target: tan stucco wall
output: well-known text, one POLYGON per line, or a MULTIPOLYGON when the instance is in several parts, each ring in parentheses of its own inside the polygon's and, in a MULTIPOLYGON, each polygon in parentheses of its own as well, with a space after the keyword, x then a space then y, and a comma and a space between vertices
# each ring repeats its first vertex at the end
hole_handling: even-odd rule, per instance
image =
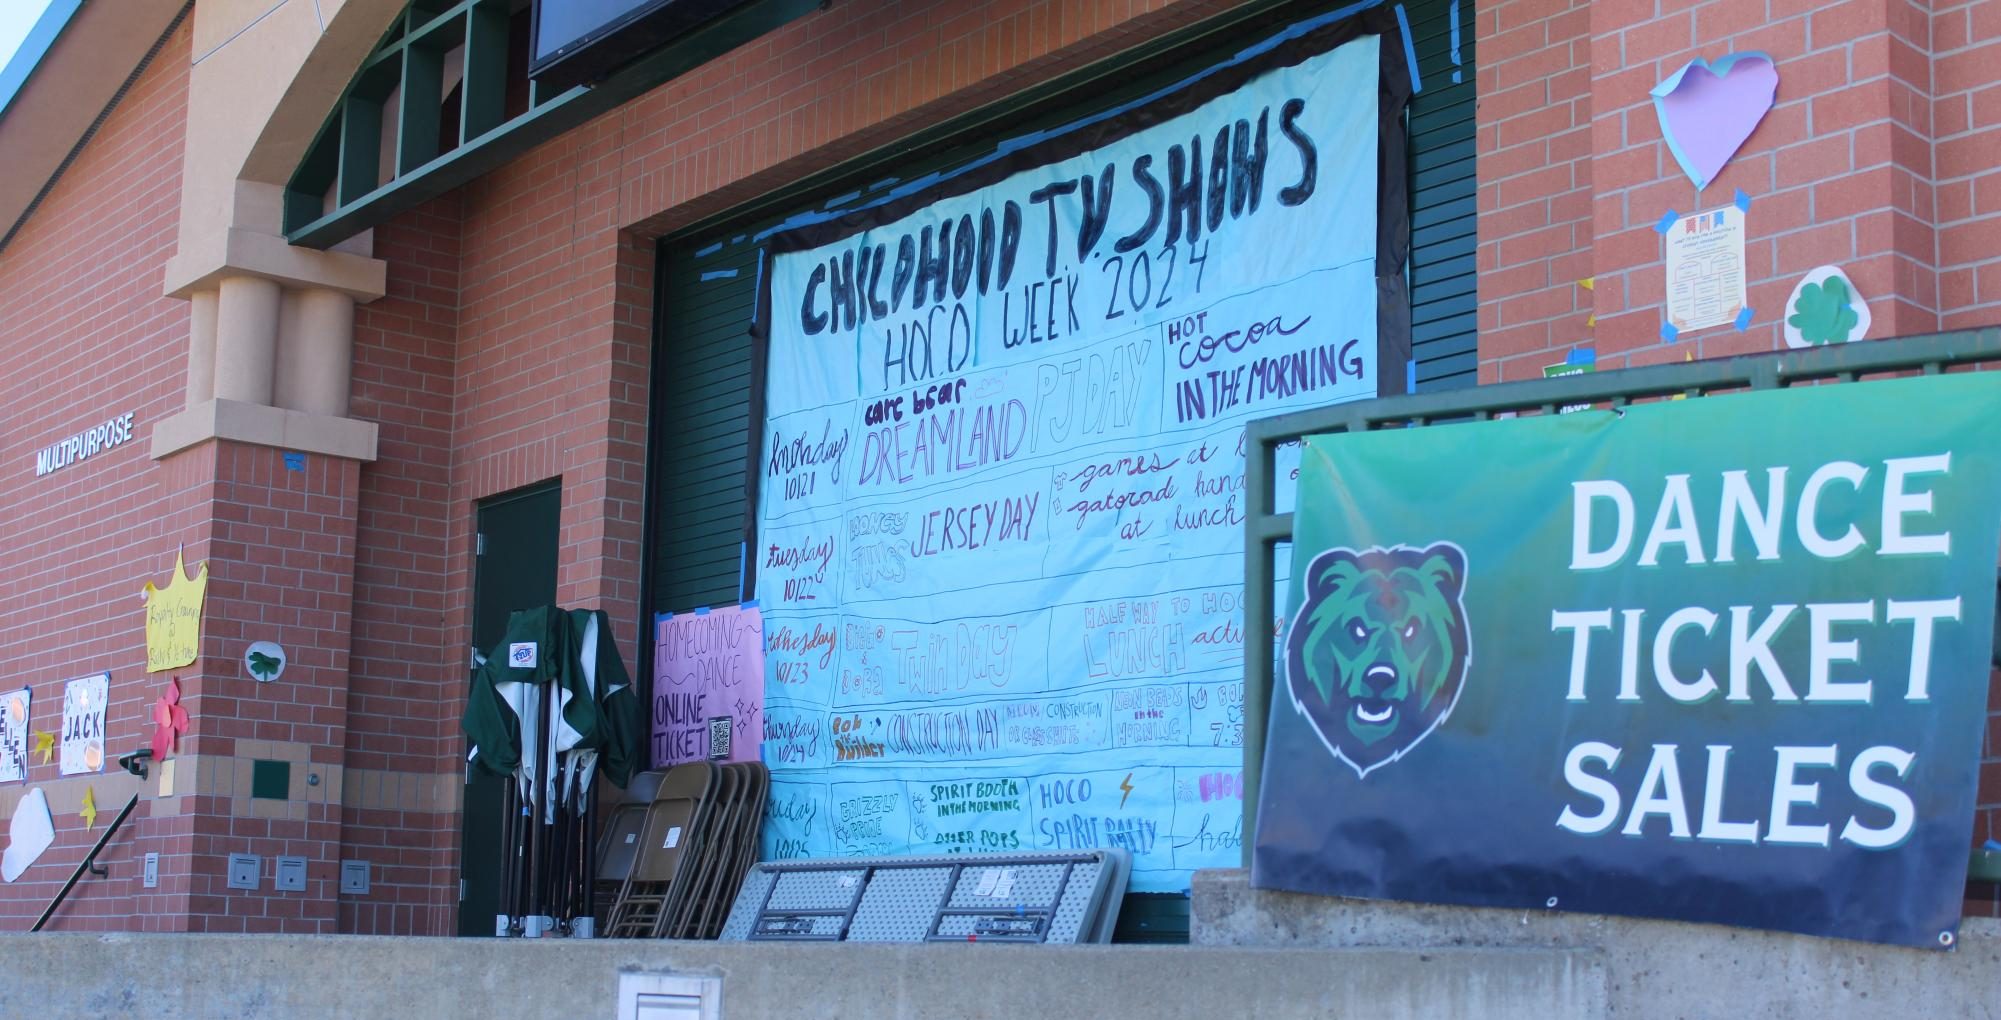
POLYGON ((164 293, 196 302, 206 311, 190 318, 188 407, 153 430, 153 453, 158 458, 217 437, 368 460, 374 459, 375 427, 346 418, 349 374, 344 363, 352 342, 352 305, 382 296, 386 266, 371 256, 372 235, 366 232, 326 252, 290 246, 282 237, 283 186, 355 70, 405 6, 405 0, 199 0, 195 7, 177 250, 161 281, 164 293))

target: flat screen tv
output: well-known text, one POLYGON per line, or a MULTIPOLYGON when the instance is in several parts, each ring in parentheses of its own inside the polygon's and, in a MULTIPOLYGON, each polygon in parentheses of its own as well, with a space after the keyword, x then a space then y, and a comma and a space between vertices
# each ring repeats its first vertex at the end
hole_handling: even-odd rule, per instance
POLYGON ((559 90, 575 85, 598 82, 623 66, 669 44, 748 0, 534 0, 531 40, 530 75, 546 89, 559 90))

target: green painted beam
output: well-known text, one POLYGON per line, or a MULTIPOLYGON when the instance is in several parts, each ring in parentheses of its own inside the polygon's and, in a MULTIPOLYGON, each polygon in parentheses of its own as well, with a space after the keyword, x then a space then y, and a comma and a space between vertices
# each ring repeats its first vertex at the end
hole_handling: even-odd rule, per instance
POLYGON ((431 46, 415 45, 404 48, 402 87, 400 91, 395 170, 399 177, 437 158, 440 154, 440 113, 444 51, 431 46))
MULTIPOLYGON (((294 244, 322 249, 504 165, 528 150, 821 6, 821 0, 757 0, 702 26, 673 45, 638 60, 595 87, 580 86, 543 100, 539 93, 527 112, 503 122, 493 122, 506 85, 491 87, 490 69, 504 69, 507 22, 504 0, 462 0, 441 17, 467 17, 466 76, 461 122, 464 141, 459 147, 401 172, 390 182, 378 182, 370 173, 368 189, 350 188, 344 172, 336 209, 307 223, 287 223, 287 239, 294 244), (499 42, 497 65, 491 44, 499 42)), ((349 153, 349 145, 365 146, 368 111, 350 92, 341 140, 341 168, 356 171, 352 181, 361 182, 361 152, 349 153)), ((421 43, 423 32, 390 43, 367 63, 352 90, 359 91, 377 66, 387 66, 385 54, 421 43)), ((377 103, 372 129, 380 134, 380 107, 377 103)))
POLYGON ((468 11, 461 94, 460 140, 462 144, 482 136, 500 127, 506 119, 504 110, 509 18, 504 0, 477 4, 468 11))
POLYGON ((350 95, 342 102, 339 140, 336 202, 342 204, 355 202, 376 188, 378 183, 382 118, 382 102, 358 95, 350 95))

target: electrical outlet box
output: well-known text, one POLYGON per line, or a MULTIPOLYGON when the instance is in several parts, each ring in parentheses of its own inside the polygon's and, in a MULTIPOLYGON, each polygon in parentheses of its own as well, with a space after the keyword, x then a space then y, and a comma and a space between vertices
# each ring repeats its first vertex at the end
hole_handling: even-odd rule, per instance
POLYGON ((235 889, 255 890, 259 888, 261 879, 261 856, 249 854, 230 854, 228 858, 227 887, 235 889))
POLYGON ((279 891, 303 891, 306 887, 307 859, 303 857, 280 856, 275 859, 276 866, 274 888, 279 891))
POLYGON ((144 855, 143 863, 142 884, 143 888, 157 888, 159 875, 159 854, 155 852, 149 852, 144 855))
POLYGON ((340 866, 340 892, 345 895, 367 895, 370 890, 370 863, 365 860, 343 860, 340 866))

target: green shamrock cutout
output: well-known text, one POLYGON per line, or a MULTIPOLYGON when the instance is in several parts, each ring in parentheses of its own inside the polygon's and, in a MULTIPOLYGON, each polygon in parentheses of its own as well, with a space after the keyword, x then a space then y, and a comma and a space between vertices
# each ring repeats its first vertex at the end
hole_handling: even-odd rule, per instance
POLYGON ((1844 281, 1838 277, 1830 277, 1819 284, 1809 283, 1804 287, 1788 321, 1808 344, 1817 345, 1846 342, 1859 322, 1858 313, 1850 306, 1851 295, 1844 281))
POLYGON ((268 681, 275 677, 281 665, 281 661, 262 652, 254 651, 248 654, 247 659, 250 670, 261 679, 268 681))

